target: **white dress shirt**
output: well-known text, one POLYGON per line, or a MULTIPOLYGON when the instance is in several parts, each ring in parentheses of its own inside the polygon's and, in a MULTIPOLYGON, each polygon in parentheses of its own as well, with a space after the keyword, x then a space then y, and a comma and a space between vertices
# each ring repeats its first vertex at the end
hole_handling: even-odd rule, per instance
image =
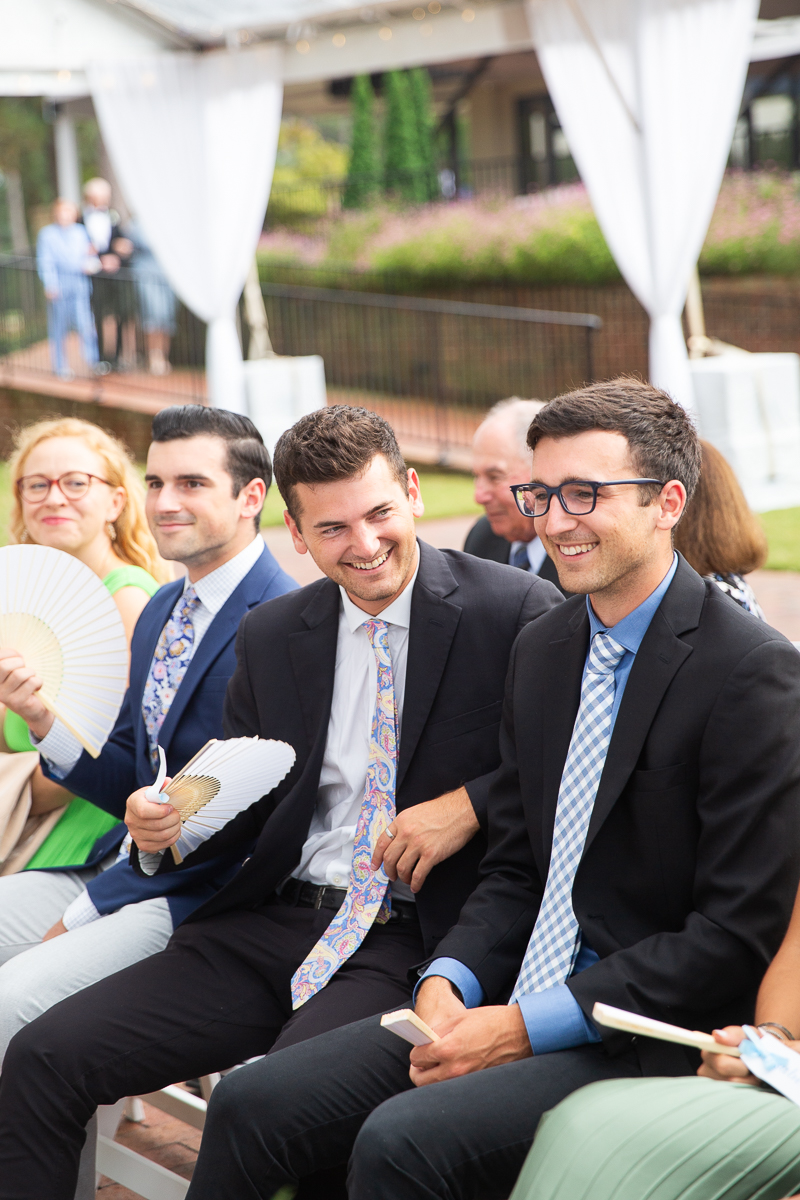
MULTIPOLYGON (((193 585, 200 601, 193 614, 194 638, 193 655, 215 616, 251 569, 264 551, 264 541, 257 535, 246 548, 227 562, 192 585, 186 577, 183 592, 193 585)), ((70 732, 56 719, 48 734, 36 746, 62 778, 67 774, 78 761, 82 748, 70 732), (63 758, 59 762, 52 756, 63 751, 63 758), (66 767, 67 753, 72 761, 66 767), (50 748, 55 742, 55 750, 50 748)), ((100 915, 85 890, 69 906, 62 919, 66 929, 72 929, 98 919, 100 915)), ((115 862, 127 859, 130 852, 131 838, 129 833, 120 847, 115 862)), ((155 873, 161 858, 159 854, 153 856, 155 873)))
MULTIPOLYGON (((316 806, 298 868, 293 873, 294 877, 317 884, 344 888, 348 887, 357 823, 365 792, 371 729, 377 698, 377 663, 364 623, 373 619, 350 600, 344 589, 340 588, 341 599, 333 696, 316 806)), ((397 749, 399 753, 406 675, 411 603, 419 566, 418 562, 413 578, 398 598, 374 619, 387 622, 398 723, 397 749)), ((399 880, 392 884, 392 893, 402 899, 413 900, 414 895, 408 885, 399 880)))
POLYGON ((526 546, 528 559, 531 572, 538 575, 547 555, 546 549, 538 536, 534 536, 528 543, 518 541, 512 542, 509 554, 509 561, 512 561, 514 556, 521 547, 526 546))
POLYGON ((98 254, 105 254, 110 248, 111 238, 113 225, 110 213, 107 208, 100 208, 88 207, 83 210, 83 222, 90 240, 98 254))

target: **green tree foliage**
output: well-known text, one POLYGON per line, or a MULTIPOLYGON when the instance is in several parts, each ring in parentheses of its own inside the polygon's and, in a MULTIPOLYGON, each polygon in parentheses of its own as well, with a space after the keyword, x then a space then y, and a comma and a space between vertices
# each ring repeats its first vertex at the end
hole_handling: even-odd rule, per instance
POLYGON ((385 105, 384 148, 385 187, 388 194, 413 202, 423 202, 426 198, 425 180, 423 176, 423 164, 420 158, 416 110, 407 73, 402 71, 390 71, 383 76, 385 105))
POLYGON ((438 197, 439 191, 436 167, 435 138, 435 116, 433 108, 431 79, 427 69, 420 67, 410 70, 408 74, 410 90, 415 112, 418 149, 418 153, 422 174, 422 200, 432 200, 438 197))
POLYGON ((50 203, 55 197, 52 150, 52 129, 43 119, 40 98, 0 98, 0 171, 18 171, 21 175, 26 208, 50 203))
POLYGON ((351 104, 353 121, 351 150, 346 189, 343 198, 343 207, 350 209, 362 208, 374 199, 380 185, 381 169, 380 146, 375 125, 374 104, 374 92, 369 75, 361 75, 354 78, 351 93, 351 104))
POLYGON ((329 189, 324 185, 342 180, 345 174, 348 155, 346 147, 337 142, 326 140, 317 127, 309 122, 294 118, 282 120, 268 213, 270 224, 302 225, 306 222, 325 215, 328 209, 329 189))

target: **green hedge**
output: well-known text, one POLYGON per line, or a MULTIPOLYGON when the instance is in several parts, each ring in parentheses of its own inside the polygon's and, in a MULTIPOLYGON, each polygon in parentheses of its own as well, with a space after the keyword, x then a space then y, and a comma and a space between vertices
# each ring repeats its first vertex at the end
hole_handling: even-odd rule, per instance
MULTIPOLYGON (((327 223, 317 234, 302 236, 281 229, 263 237, 260 254, 263 277, 275 279, 292 266, 310 270, 329 286, 354 286, 352 273, 381 277, 387 290, 496 284, 597 286, 620 281, 620 276, 581 184, 569 184, 532 196, 502 200, 479 199, 404 208, 383 203, 365 212, 346 213, 327 223)), ((766 172, 731 172, 725 178, 698 266, 707 275, 800 274, 800 196, 794 175, 766 172)))

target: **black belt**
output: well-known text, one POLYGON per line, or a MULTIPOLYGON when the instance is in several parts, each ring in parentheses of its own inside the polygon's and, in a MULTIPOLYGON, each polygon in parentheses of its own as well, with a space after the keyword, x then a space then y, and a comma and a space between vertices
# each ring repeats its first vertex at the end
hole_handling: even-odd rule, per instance
MULTIPOLYGON (((318 909, 322 908, 339 910, 346 897, 348 890, 327 885, 317 885, 291 877, 280 886, 278 893, 282 903, 292 906, 318 909)), ((398 899, 392 896, 390 920, 412 921, 417 922, 418 917, 415 903, 398 899)))

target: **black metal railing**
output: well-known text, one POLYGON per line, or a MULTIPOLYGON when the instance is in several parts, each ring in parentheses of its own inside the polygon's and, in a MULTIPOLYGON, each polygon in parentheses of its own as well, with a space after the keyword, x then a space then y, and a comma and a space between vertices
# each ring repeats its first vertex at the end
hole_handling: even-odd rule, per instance
POLYGON ((330 400, 361 404, 387 415, 404 444, 437 449, 442 459, 452 447, 467 447, 480 418, 494 402, 512 395, 546 398, 593 379, 593 340, 603 321, 590 313, 553 311, 266 282, 262 286, 274 350, 283 355, 322 354, 330 400))
POLYGON ((89 276, 61 271, 55 299, 48 300, 33 257, 0 255, 0 380, 8 386, 44 386, 49 379, 79 384, 89 381, 107 390, 146 394, 151 391, 189 401, 203 401, 205 391, 203 367, 205 326, 174 296, 162 273, 121 267, 114 275, 89 276))

